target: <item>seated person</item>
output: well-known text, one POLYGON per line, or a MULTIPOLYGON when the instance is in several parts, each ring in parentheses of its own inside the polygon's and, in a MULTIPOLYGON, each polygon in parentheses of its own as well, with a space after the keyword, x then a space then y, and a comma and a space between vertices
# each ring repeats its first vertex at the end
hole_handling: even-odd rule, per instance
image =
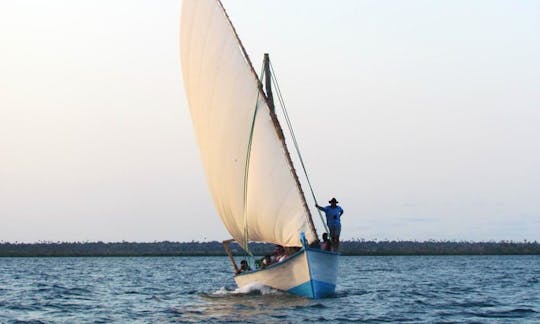
POLYGON ((246 260, 242 260, 240 269, 237 270, 236 273, 237 274, 248 271, 251 271, 251 269, 246 260))
POLYGON ((330 251, 331 249, 331 243, 329 239, 328 240, 328 235, 327 233, 323 233, 323 237, 322 235, 323 241, 321 245, 321 249, 325 251, 330 251))
POLYGON ((275 247, 274 254, 274 258, 275 262, 281 262, 286 259, 287 255, 288 256, 285 250, 282 246, 279 245, 275 247))
POLYGON ((266 255, 263 259, 261 263, 261 268, 263 269, 272 264, 272 259, 270 255, 266 255))

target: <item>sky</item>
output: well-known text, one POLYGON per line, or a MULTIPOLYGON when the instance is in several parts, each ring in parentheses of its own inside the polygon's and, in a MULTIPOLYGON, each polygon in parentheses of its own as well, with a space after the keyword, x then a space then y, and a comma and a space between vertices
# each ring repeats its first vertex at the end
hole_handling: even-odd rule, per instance
MULTIPOLYGON (((223 0, 225 6, 257 71, 264 53, 269 51, 318 201, 322 204, 335 195, 344 209, 342 239, 451 240, 540 240, 540 3, 536 1, 418 1, 345 1, 284 1, 223 0)), ((19 242, 56 241, 205 241, 229 238, 216 213, 206 185, 183 88, 179 55, 180 1, 122 0, 73 1, 69 0, 0 1, 0 241, 19 242)))

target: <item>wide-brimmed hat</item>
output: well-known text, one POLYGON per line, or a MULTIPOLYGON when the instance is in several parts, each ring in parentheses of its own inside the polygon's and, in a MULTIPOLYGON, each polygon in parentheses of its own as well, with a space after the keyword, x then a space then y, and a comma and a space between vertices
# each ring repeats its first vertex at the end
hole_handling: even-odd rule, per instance
POLYGON ((340 203, 335 199, 337 198, 333 198, 328 202, 331 203, 337 203, 335 204, 340 203))

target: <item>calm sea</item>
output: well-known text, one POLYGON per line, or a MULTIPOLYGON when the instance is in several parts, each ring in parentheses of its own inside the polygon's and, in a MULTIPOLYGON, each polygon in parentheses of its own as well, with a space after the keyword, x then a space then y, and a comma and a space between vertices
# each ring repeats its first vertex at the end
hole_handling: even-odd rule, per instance
POLYGON ((499 323, 520 322, 540 323, 540 256, 389 256, 383 257, 341 257, 340 276, 336 297, 312 301, 262 287, 248 291, 238 291, 233 281, 229 261, 223 257, 73 258, 0 258, 0 322, 30 322, 34 323, 81 322, 258 322, 346 322, 350 321, 373 322, 460 322, 499 323))

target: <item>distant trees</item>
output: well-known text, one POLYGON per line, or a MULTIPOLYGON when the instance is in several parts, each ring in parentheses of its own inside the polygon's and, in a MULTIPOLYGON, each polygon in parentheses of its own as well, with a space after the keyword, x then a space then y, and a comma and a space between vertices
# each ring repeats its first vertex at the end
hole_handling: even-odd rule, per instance
MULTIPOLYGON (((44 257, 91 256, 225 256, 222 243, 217 241, 205 242, 171 242, 167 241, 147 243, 129 242, 123 241, 114 243, 94 242, 57 242, 17 243, 0 242, 0 257, 44 257)), ((485 255, 540 254, 540 243, 527 241, 520 242, 506 241, 494 242, 444 241, 369 241, 359 239, 341 242, 340 249, 343 255, 485 255)), ((250 243, 250 249, 254 255, 261 255, 271 254, 274 248, 273 244, 255 243, 250 243)), ((235 255, 245 255, 244 251, 236 244, 231 244, 231 249, 235 255)))
MULTIPOLYGON (((44 257, 91 256, 220 256, 225 255, 222 243, 217 241, 207 242, 172 242, 166 241, 149 243, 129 242, 124 241, 111 243, 106 243, 101 242, 49 242, 27 243, 0 243, 0 257, 35 257, 40 256, 44 257)), ((267 254, 273 252, 273 246, 269 244, 257 243, 250 243, 250 250, 255 254, 267 254)), ((243 250, 236 244, 231 244, 232 251, 236 254, 244 254, 243 250)))
POLYGON ((342 242, 340 246, 342 254, 347 255, 500 255, 523 254, 540 254, 540 245, 536 241, 532 242, 527 241, 521 242, 506 241, 494 242, 444 241, 373 241, 356 240, 342 242))

